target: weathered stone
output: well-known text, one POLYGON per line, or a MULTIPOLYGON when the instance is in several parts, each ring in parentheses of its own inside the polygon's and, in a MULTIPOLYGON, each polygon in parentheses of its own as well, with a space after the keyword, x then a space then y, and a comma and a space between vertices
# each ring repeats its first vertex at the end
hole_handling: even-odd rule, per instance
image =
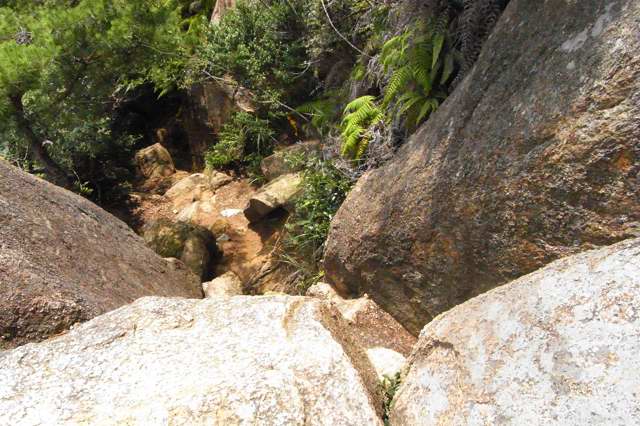
POLYGON ((231 182, 233 178, 223 173, 213 171, 206 173, 196 173, 184 178, 171 187, 164 195, 175 201, 188 197, 191 201, 199 201, 202 193, 206 191, 213 193, 222 186, 231 182))
POLYGON ((291 161, 302 158, 302 160, 320 152, 321 146, 320 141, 306 141, 289 146, 277 151, 270 156, 262 160, 261 165, 261 170, 266 179, 270 181, 284 174, 289 174, 301 171, 304 165, 304 161, 291 161))
POLYGON ((206 169, 204 173, 206 174, 209 179, 209 189, 214 192, 223 186, 227 185, 233 181, 232 177, 224 173, 214 170, 210 169, 206 169))
POLYGON ((345 299, 339 296, 328 283, 317 283, 307 290, 306 295, 328 301, 337 308, 348 325, 350 331, 358 345, 366 351, 368 359, 374 367, 380 379, 385 375, 391 377, 403 367, 405 361, 405 357, 409 355, 417 339, 404 328, 390 315, 382 310, 377 304, 367 297, 362 297, 358 299, 345 299))
POLYGON ((266 185, 251 198, 244 210, 245 217, 251 222, 257 222, 273 211, 279 208, 284 208, 288 210, 292 210, 295 198, 300 192, 300 186, 302 179, 300 173, 281 176, 266 185))
POLYGON ((183 222, 173 222, 164 218, 145 225, 143 229, 143 237, 148 246, 160 255, 166 258, 178 258, 197 275, 204 280, 211 276, 214 266, 214 262, 219 255, 215 239, 209 230, 200 226, 183 222))
POLYGON ((157 143, 141 150, 136 153, 135 158, 140 173, 146 178, 162 178, 172 175, 176 170, 171 156, 167 150, 161 145, 157 143))
POLYGON ((228 297, 242 295, 243 293, 243 285, 240 279, 235 273, 230 271, 220 276, 209 282, 203 283, 203 290, 206 298, 215 297, 228 297))
POLYGON ((410 368, 394 401, 391 419, 392 425, 543 424, 570 425, 605 424, 640 424, 640 408, 638 392, 640 379, 640 238, 559 260, 538 271, 469 301, 440 316, 425 327, 410 360, 410 368))
POLYGON ((325 300, 341 299, 341 296, 337 292, 330 284, 322 282, 318 282, 307 289, 305 295, 309 297, 313 297, 325 300))
POLYGON ((324 264, 329 282, 356 295, 367 293, 414 334, 436 315, 476 295, 535 270, 558 258, 640 234, 640 40, 637 36, 640 2, 633 0, 611 2, 550 0, 543 3, 520 0, 512 0, 489 38, 476 65, 448 99, 387 165, 362 177, 332 222, 324 264))
POLYGON ((167 262, 145 246, 144 242, 122 222, 85 199, 30 175, 0 161, 0 295, 0 350, 30 341, 37 341, 65 330, 75 322, 84 321, 148 295, 201 297, 201 290, 197 278, 183 269, 171 267, 167 262))
POLYGON ((174 185, 189 175, 187 171, 176 170, 175 173, 165 177, 159 176, 137 180, 135 187, 135 192, 139 194, 158 195, 163 195, 174 185))
POLYGON ((209 179, 204 173, 197 173, 188 176, 178 182, 169 189, 164 195, 170 198, 175 198, 183 196, 187 194, 192 197, 194 196, 191 194, 199 189, 200 191, 208 189, 209 179))
POLYGON ((77 327, 64 336, 42 343, 0 353, 0 424, 101 424, 258 425, 382 425, 376 411, 378 404, 369 392, 376 392, 375 376, 359 348, 352 344, 339 316, 330 306, 318 300, 298 297, 239 297, 198 300, 146 298, 77 327))
POLYGON ((237 85, 230 77, 223 81, 210 81, 197 84, 190 88, 186 96, 184 114, 182 124, 186 132, 192 158, 192 170, 200 170, 204 169, 204 153, 216 140, 216 136, 220 131, 224 123, 230 118, 232 113, 238 111, 253 111, 252 98, 251 93, 237 85))

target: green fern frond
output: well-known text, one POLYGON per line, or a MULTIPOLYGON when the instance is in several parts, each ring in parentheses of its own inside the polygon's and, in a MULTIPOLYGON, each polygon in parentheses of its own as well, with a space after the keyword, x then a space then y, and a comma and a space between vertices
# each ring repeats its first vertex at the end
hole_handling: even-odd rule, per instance
POLYGON ((423 97, 418 94, 414 94, 404 102, 403 103, 402 107, 399 111, 399 114, 402 115, 406 114, 411 108, 419 102, 423 100, 423 97))
POLYGON ((429 19, 417 22, 413 28, 391 39, 382 46, 381 61, 386 72, 391 75, 384 89, 382 106, 389 111, 390 116, 397 115, 406 118, 405 122, 408 128, 415 127, 439 107, 439 99, 444 99, 448 90, 448 85, 456 69, 456 51, 448 33, 449 21, 449 7, 440 9, 440 14, 429 19), (390 112, 391 107, 395 109, 395 113, 390 112))
POLYGON ((444 63, 444 67, 440 80, 440 85, 441 83, 443 85, 447 83, 453 72, 454 68, 454 55, 448 52, 445 56, 444 63))
POLYGON ((368 136, 360 139, 355 156, 356 160, 362 158, 365 154, 368 148, 371 138, 368 136))
POLYGON ((444 34, 438 34, 434 37, 433 42, 433 48, 432 69, 435 69, 441 52, 444 44, 445 38, 444 34))
POLYGON ((393 100, 401 91, 401 89, 405 89, 413 77, 413 70, 408 66, 404 66, 404 67, 396 69, 391 78, 386 88, 385 87, 384 105, 388 106, 393 100))
POLYGON ((430 94, 432 87, 431 74, 428 69, 420 67, 416 67, 413 69, 413 73, 415 80, 415 82, 422 88, 424 97, 430 94))
POLYGON ((384 115, 382 111, 375 102, 377 100, 372 96, 364 96, 353 100, 344 108, 344 115, 341 124, 341 134, 343 141, 341 148, 341 153, 344 157, 356 160, 361 159, 366 152, 371 136, 369 129, 383 119, 384 115))
POLYGON ((348 103, 344 110, 346 114, 347 113, 355 111, 360 109, 364 106, 374 106, 375 98, 374 96, 367 95, 355 99, 348 103))

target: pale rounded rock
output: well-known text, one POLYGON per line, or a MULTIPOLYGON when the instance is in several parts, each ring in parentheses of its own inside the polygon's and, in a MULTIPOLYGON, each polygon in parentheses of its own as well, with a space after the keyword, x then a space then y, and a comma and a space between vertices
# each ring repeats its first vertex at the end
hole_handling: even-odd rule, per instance
POLYGON ((609 425, 640 424, 640 356, 640 239, 633 239, 612 246, 559 260, 540 270, 471 300, 441 315, 424 328, 409 361, 410 367, 393 403, 391 424, 397 426, 514 424, 519 425, 609 425))
POLYGON ((137 151, 135 158, 139 172, 146 178, 160 178, 169 176, 175 173, 176 171, 172 157, 165 147, 158 143, 137 151))
POLYGON ((203 290, 206 298, 215 297, 229 297, 243 294, 243 284, 239 277, 233 272, 230 271, 208 282, 203 283, 203 290))

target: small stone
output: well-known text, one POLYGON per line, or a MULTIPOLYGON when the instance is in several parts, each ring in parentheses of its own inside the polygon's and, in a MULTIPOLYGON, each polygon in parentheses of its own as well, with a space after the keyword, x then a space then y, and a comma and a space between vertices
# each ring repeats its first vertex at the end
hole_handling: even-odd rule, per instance
POLYGON ((203 283, 203 290, 206 298, 215 297, 230 297, 244 294, 243 293, 243 285, 239 277, 234 272, 230 271, 209 282, 203 283))
POLYGON ((138 169, 145 178, 157 178, 166 177, 174 174, 176 170, 171 156, 167 150, 160 144, 158 143, 141 150, 136 153, 135 157, 138 169))
POLYGON ((300 185, 302 181, 302 176, 298 173, 285 175, 279 177, 265 186, 249 200, 248 204, 244 210, 245 217, 252 223, 260 220, 273 211, 279 208, 284 208, 288 210, 293 210, 294 200, 301 190, 300 185))

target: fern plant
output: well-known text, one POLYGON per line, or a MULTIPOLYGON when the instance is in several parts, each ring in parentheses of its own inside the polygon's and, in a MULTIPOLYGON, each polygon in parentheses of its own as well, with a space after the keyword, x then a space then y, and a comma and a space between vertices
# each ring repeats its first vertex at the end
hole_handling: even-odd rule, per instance
POLYGON ((355 99, 348 104, 345 108, 341 125, 341 131, 342 141, 341 153, 343 157, 355 160, 361 159, 365 154, 372 136, 371 128, 383 120, 384 116, 383 110, 377 105, 375 96, 366 95, 355 99))
POLYGON ((338 94, 333 91, 327 91, 322 98, 307 102, 297 107, 295 111, 309 119, 305 131, 313 130, 318 133, 321 137, 326 135, 330 129, 330 124, 336 120, 340 111, 339 106, 338 94))
POLYGON ((396 114, 406 117, 407 128, 412 128, 418 125, 432 113, 436 110, 447 94, 447 85, 450 81, 456 66, 456 54, 447 36, 448 18, 447 14, 442 14, 425 22, 420 20, 414 28, 390 39, 383 46, 381 53, 381 61, 385 72, 392 74, 384 91, 383 106, 386 110, 395 103, 396 114))

